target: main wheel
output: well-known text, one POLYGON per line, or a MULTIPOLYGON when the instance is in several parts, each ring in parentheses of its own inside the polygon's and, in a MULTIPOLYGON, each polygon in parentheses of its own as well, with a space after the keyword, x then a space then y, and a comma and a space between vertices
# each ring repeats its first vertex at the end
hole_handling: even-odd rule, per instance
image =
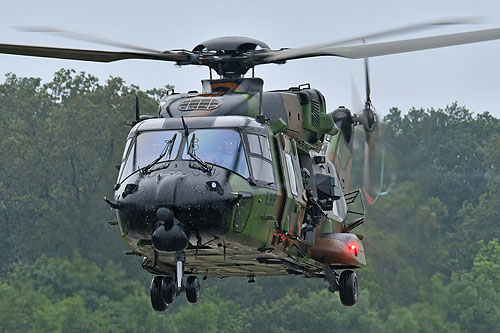
POLYGON ((169 276, 165 276, 162 280, 161 287, 161 293, 163 300, 166 304, 171 304, 174 302, 175 298, 177 295, 177 286, 174 279, 173 278, 169 276))
POLYGON ((340 299, 343 305, 348 306, 352 306, 357 302, 358 296, 358 289, 357 276, 352 270, 346 270, 341 273, 339 281, 339 291, 340 299))
POLYGON ((151 284, 150 291, 151 304, 153 309, 158 312, 162 312, 166 310, 168 306, 163 300, 161 293, 161 286, 163 278, 162 276, 155 276, 152 280, 151 284))
POLYGON ((190 276, 187 278, 186 289, 186 294, 187 300, 191 303, 196 303, 198 300, 200 296, 200 284, 198 278, 195 276, 190 276))

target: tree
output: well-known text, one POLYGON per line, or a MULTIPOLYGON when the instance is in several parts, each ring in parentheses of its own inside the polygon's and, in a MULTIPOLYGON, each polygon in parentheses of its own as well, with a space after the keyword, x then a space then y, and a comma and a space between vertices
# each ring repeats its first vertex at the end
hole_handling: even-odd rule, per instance
POLYGON ((397 163, 397 177, 398 181, 410 180, 419 182, 427 196, 438 198, 447 207, 449 214, 446 220, 442 221, 442 227, 447 232, 453 231, 459 221, 458 212, 464 201, 474 202, 486 189, 486 183, 484 177, 486 170, 483 163, 483 156, 480 151, 484 141, 497 133, 500 125, 499 120, 487 113, 474 116, 469 110, 454 103, 443 110, 439 109, 419 110, 413 109, 404 116, 400 110, 394 109, 385 117, 388 127, 386 138, 388 150, 395 156, 397 163))
MULTIPOLYGON (((135 106, 135 95, 140 97, 143 112, 157 112, 157 102, 134 86, 126 86, 121 78, 111 78, 102 86, 94 76, 83 73, 77 74, 71 70, 62 70, 56 73, 52 82, 43 85, 39 79, 17 77, 13 74, 7 75, 6 82, 0 85, 0 121, 5 129, 0 135, 0 152, 3 157, 0 170, 0 217, 3 227, 0 234, 5 241, 0 246, 3 256, 0 272, 18 257, 35 259, 40 253, 71 256, 75 248, 89 258, 105 263, 110 255, 118 260, 123 248, 116 231, 104 224, 115 217, 102 200, 103 196, 112 192, 112 186, 116 178, 115 167, 119 162, 128 128, 122 122, 133 117, 135 106)), ((159 94, 158 89, 151 94, 159 94)))

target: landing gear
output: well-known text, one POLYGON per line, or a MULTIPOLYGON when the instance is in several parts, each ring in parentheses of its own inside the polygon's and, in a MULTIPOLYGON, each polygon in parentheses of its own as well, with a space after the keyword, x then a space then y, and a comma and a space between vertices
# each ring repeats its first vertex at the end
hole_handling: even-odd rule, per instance
POLYGON ((175 252, 174 259, 176 262, 176 272, 175 276, 156 276, 152 279, 150 293, 152 306, 155 311, 162 312, 166 310, 169 304, 173 303, 176 297, 185 291, 187 299, 190 303, 196 303, 200 297, 200 284, 198 278, 195 276, 189 276, 186 281, 186 285, 183 282, 184 267, 185 261, 185 256, 184 252, 175 252))
POLYGON ((176 271, 177 285, 177 289, 180 290, 182 289, 182 284, 184 268, 185 260, 185 254, 182 250, 181 252, 176 252, 174 256, 174 260, 176 261, 176 271))
POLYGON ((165 303, 170 304, 174 302, 175 298, 177 295, 177 287, 174 279, 170 276, 165 276, 167 277, 163 277, 161 287, 161 294, 163 299, 165 303))
POLYGON ((192 303, 196 303, 198 300, 200 296, 200 284, 198 278, 195 276, 190 276, 187 278, 186 289, 186 295, 188 302, 192 303))
POLYGON ((355 273, 350 270, 346 270, 342 272, 339 277, 337 272, 333 271, 329 265, 326 265, 324 269, 325 278, 329 284, 329 291, 333 293, 336 291, 339 291, 340 299, 343 305, 348 306, 352 306, 357 302, 358 296, 358 286, 357 277, 355 273))
POLYGON ((357 302, 358 296, 358 289, 357 276, 352 270, 346 270, 341 273, 339 281, 339 289, 340 299, 343 305, 348 306, 352 306, 357 302))
POLYGON ((150 289, 150 293, 151 303, 154 310, 158 312, 162 312, 166 310, 168 306, 164 301, 161 294, 161 288, 163 277, 161 276, 155 276, 152 280, 150 289))

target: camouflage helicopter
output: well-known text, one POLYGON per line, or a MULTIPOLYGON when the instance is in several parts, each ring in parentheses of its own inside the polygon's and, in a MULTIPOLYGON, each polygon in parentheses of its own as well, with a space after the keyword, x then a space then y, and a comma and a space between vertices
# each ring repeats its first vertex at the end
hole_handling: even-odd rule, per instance
POLYGON ((61 30, 43 28, 29 29, 128 48, 136 51, 121 52, 0 44, 0 53, 102 62, 130 59, 144 59, 174 62, 179 65, 203 65, 209 67, 210 78, 202 81, 202 92, 177 93, 172 90, 160 101, 158 116, 141 116, 137 104, 135 122, 127 137, 113 200, 104 199, 116 211, 122 237, 134 253, 143 257, 142 268, 155 275, 151 283, 150 295, 153 310, 164 311, 184 291, 190 303, 196 303, 201 295, 199 277, 245 277, 254 282, 256 276, 294 275, 326 279, 330 292, 338 291, 343 305, 353 306, 358 298, 358 280, 353 270, 367 265, 361 236, 352 231, 364 222, 363 192, 369 203, 378 195, 369 177, 375 148, 380 142, 379 121, 371 104, 367 58, 372 57, 491 40, 500 39, 500 28, 370 44, 364 43, 365 39, 463 22, 459 20, 444 20, 408 26, 350 39, 301 48, 273 50, 264 42, 246 37, 222 37, 201 43, 191 50, 176 50, 160 52, 61 30), (324 96, 308 84, 277 91, 263 91, 263 79, 254 77, 254 66, 316 56, 335 56, 353 59, 365 59, 366 97, 364 107, 354 114, 344 106, 328 113, 324 96), (351 189, 351 174, 354 130, 358 125, 365 133, 364 191, 351 189), (244 77, 250 69, 252 77, 244 77), (213 71, 220 76, 212 79, 213 71))

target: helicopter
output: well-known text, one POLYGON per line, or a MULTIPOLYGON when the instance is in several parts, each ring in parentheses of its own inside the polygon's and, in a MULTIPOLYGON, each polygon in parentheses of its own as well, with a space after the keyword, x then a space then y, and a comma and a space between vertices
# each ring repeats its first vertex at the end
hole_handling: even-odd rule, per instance
POLYGON ((202 42, 191 50, 158 51, 49 27, 28 28, 24 30, 49 33, 134 50, 122 52, 6 44, 0 44, 0 53, 101 62, 135 59, 169 61, 181 66, 190 65, 208 66, 210 77, 202 81, 202 92, 177 93, 172 89, 160 100, 158 116, 141 115, 137 98, 135 120, 127 137, 112 200, 103 198, 116 212, 121 235, 131 250, 130 254, 142 256, 142 269, 155 275, 151 281, 150 294, 152 309, 163 312, 184 292, 189 303, 196 303, 200 297, 200 276, 213 278, 244 277, 254 283, 257 276, 295 275, 326 280, 329 291, 338 292, 343 305, 352 307, 358 300, 358 279, 354 270, 366 266, 363 236, 354 232, 365 220, 365 200, 372 205, 379 194, 372 184, 370 174, 376 149, 381 144, 380 121, 370 99, 368 58, 372 57, 500 39, 500 28, 368 44, 365 40, 452 24, 463 24, 463 20, 450 19, 421 23, 348 39, 305 47, 273 50, 265 42, 245 37, 221 37, 202 42), (255 67, 264 64, 283 64, 291 60, 320 56, 334 56, 352 59, 364 59, 366 93, 364 107, 354 113, 343 105, 328 113, 323 93, 307 84, 280 90, 263 91, 263 79, 255 77, 255 67), (363 189, 352 189, 351 174, 355 127, 365 132, 363 189), (213 79, 213 71, 220 77, 213 79))

